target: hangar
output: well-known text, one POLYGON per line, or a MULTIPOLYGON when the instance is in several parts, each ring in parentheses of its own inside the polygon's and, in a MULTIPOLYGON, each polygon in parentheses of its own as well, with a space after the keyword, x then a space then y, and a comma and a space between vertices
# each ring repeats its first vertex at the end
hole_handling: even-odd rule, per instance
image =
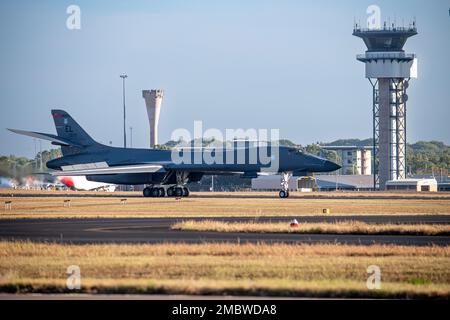
POLYGON ((393 191, 397 190, 406 191, 429 192, 438 192, 438 185, 436 179, 409 179, 391 180, 386 182, 386 190, 389 190, 393 191))
MULTIPOLYGON (((289 180, 289 191, 296 191, 308 192, 312 191, 325 191, 340 190, 359 191, 372 190, 373 186, 373 175, 316 175, 314 176, 291 177, 289 180)), ((279 190, 280 182, 279 176, 275 175, 271 176, 262 176, 252 179, 251 184, 252 190, 265 191, 279 190)))

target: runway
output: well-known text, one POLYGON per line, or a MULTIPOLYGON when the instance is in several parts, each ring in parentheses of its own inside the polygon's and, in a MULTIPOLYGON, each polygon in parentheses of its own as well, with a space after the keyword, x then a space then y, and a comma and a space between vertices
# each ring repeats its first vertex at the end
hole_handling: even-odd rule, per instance
MULTIPOLYGON (((82 244, 93 243, 195 243, 214 242, 255 243, 262 242, 271 243, 275 242, 294 243, 331 243, 368 245, 369 244, 424 245, 450 245, 450 236, 413 236, 391 235, 348 235, 326 234, 294 234, 258 233, 228 233, 185 231, 170 230, 170 226, 177 222, 189 219, 182 218, 97 218, 93 219, 9 219, 0 220, 0 239, 7 240, 22 240, 41 241, 82 244)), ((369 223, 441 223, 450 224, 450 216, 445 215, 409 216, 372 216, 318 216, 298 217, 297 219, 300 223, 305 222, 363 221, 369 223)), ((288 223, 294 217, 269 217, 256 220, 261 222, 276 221, 284 221, 288 223)), ((255 218, 233 218, 214 218, 215 220, 230 221, 255 221, 255 218)), ((190 218, 198 220, 203 218, 190 218)))
MULTIPOLYGON (((294 193, 290 195, 290 199, 311 199, 334 200, 338 199, 347 200, 405 200, 409 199, 422 200, 437 200, 450 201, 450 196, 447 194, 433 196, 428 194, 424 195, 415 194, 411 195, 397 194, 393 193, 387 194, 341 194, 330 194, 330 192, 319 194, 310 194, 294 193)), ((143 198, 141 192, 112 193, 104 192, 79 192, 67 193, 45 192, 38 193, 33 191, 24 193, 14 192, 6 192, 5 189, 0 189, 0 197, 31 198, 143 198)), ((227 199, 231 198, 244 199, 278 199, 278 192, 266 192, 262 193, 252 192, 245 193, 239 192, 234 192, 231 194, 224 192, 199 192, 195 191, 190 194, 189 198, 204 199, 227 199)))

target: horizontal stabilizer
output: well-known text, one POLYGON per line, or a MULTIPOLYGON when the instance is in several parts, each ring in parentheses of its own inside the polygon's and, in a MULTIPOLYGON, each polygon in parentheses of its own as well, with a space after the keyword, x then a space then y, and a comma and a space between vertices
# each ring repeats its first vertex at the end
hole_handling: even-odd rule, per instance
POLYGON ((35 138, 47 140, 57 145, 66 146, 73 146, 77 147, 82 148, 82 146, 72 142, 68 140, 52 134, 42 133, 37 132, 29 131, 14 129, 7 129, 10 131, 19 134, 32 137, 35 138))
MULTIPOLYGON (((74 176, 97 175, 122 174, 138 173, 142 173, 165 172, 164 168, 160 165, 150 164, 134 165, 106 167, 96 163, 94 168, 93 166, 89 166, 85 169, 67 170, 67 167, 64 167, 62 171, 56 171, 50 172, 54 176, 74 176)), ((79 164, 75 166, 80 166, 79 164)))

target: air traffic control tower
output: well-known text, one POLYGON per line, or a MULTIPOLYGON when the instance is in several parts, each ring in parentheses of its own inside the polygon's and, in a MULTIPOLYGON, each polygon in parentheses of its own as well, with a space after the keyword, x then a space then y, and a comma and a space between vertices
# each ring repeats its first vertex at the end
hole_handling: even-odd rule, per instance
POLYGON ((151 90, 143 90, 142 95, 145 101, 148 117, 150 128, 150 148, 154 148, 158 143, 158 128, 160 113, 161 105, 164 93, 162 89, 155 89, 151 90))
POLYGON ((384 190, 386 182, 390 180, 404 179, 406 174, 406 103, 408 99, 406 92, 411 78, 417 78, 417 60, 415 54, 405 53, 403 47, 408 38, 417 34, 415 23, 406 28, 393 25, 387 27, 385 22, 384 27, 377 29, 364 29, 356 24, 353 31, 353 35, 362 38, 367 48, 366 53, 357 55, 357 59, 365 64, 365 75, 369 80, 373 88, 373 157, 374 189, 384 190))

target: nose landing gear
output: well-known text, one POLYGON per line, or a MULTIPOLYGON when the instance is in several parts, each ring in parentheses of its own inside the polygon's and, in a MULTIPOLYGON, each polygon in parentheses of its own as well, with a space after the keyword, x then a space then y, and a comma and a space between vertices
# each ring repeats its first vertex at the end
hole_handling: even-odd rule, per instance
POLYGON ((289 191, 281 190, 280 189, 279 196, 281 198, 285 198, 289 197, 289 191))
POLYGON ((279 197, 282 198, 288 198, 289 196, 289 180, 292 175, 292 173, 290 172, 283 172, 281 176, 281 189, 279 193, 279 197))

